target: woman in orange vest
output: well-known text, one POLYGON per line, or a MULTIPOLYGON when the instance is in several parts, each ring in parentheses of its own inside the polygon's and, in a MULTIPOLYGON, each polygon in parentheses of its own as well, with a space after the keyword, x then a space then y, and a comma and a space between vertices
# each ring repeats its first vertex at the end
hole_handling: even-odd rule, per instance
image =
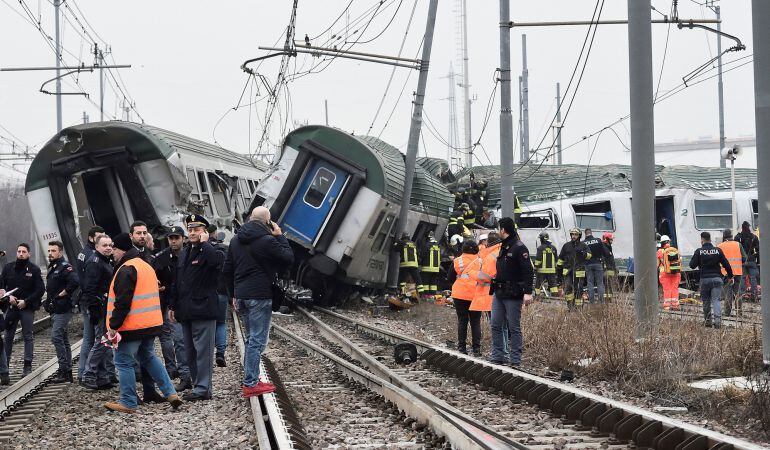
POLYGON ((467 240, 463 242, 461 255, 454 259, 453 264, 454 270, 449 271, 449 281, 452 285, 452 297, 458 320, 458 350, 462 353, 467 354, 467 329, 469 322, 471 326, 471 333, 472 351, 475 356, 480 356, 481 325, 480 327, 481 312, 475 311, 468 311, 476 293, 476 282, 471 276, 471 272, 478 257, 478 246, 473 240, 467 240))
POLYGON ((120 386, 120 399, 116 402, 109 402, 104 405, 107 409, 127 413, 135 413, 137 406, 137 393, 134 367, 137 360, 149 373, 168 402, 176 409, 183 403, 177 394, 164 366, 155 355, 154 346, 155 336, 159 336, 163 324, 158 287, 158 281, 154 269, 142 259, 141 252, 132 245, 130 236, 126 233, 122 233, 113 238, 114 247, 113 256, 117 262, 114 275, 109 290, 106 321, 107 327, 107 337, 117 348, 115 352, 115 365, 118 371, 120 386))
POLYGON ((680 292, 678 290, 681 279, 681 258, 677 249, 670 245, 670 238, 664 234, 660 239, 661 246, 657 253, 659 273, 659 280, 663 288, 663 309, 667 311, 670 310, 679 310, 680 308, 678 297, 680 292))
POLYGON ((479 250, 479 256, 471 270, 471 277, 475 279, 476 283, 476 289, 473 300, 468 311, 474 312, 478 311, 486 316, 488 320, 491 312, 493 297, 490 293, 491 283, 497 272, 496 262, 502 240, 498 232, 493 232, 488 234, 487 247, 483 250, 479 250))

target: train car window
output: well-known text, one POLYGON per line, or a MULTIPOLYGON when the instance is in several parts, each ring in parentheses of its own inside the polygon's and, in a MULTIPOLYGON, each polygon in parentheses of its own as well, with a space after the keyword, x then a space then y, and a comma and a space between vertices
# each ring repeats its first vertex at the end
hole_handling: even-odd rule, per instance
POLYGON ((197 177, 200 189, 200 200, 204 201, 205 203, 204 207, 206 215, 210 216, 214 216, 213 204, 209 188, 206 179, 205 175, 203 171, 197 170, 197 177))
POLYGON ((552 209, 546 209, 548 210, 532 211, 526 211, 522 213, 519 219, 519 228, 526 229, 555 229, 559 228, 559 224, 558 217, 552 209))
POLYGON ((321 207, 329 191, 333 185, 336 179, 336 174, 323 167, 319 167, 316 172, 303 198, 303 201, 310 206, 316 209, 321 207))
POLYGON ((386 239, 390 231, 392 225, 395 219, 395 215, 390 214, 386 217, 384 221, 380 227, 376 237, 372 245, 371 249, 373 253, 375 253, 381 250, 386 239))
POLYGON ((191 195, 191 199, 194 201, 200 201, 200 189, 199 189, 196 175, 194 169, 188 168, 187 171, 187 175, 188 181, 192 188, 191 195))
POLYGON ((256 185, 257 183, 253 180, 249 179, 248 182, 248 186, 250 189, 250 194, 253 195, 256 191, 256 185))
POLYGON ((759 227, 758 203, 758 202, 757 198, 751 200, 752 212, 753 224, 753 228, 755 228, 759 227))
POLYGON ((240 194, 243 196, 244 202, 247 208, 249 204, 250 206, 252 195, 250 190, 246 179, 240 179, 239 182, 240 190, 240 194))
POLYGON ((216 208, 220 214, 230 213, 231 211, 229 203, 226 197, 226 188, 223 181, 213 172, 207 172, 208 181, 211 187, 216 208))
POLYGON ((730 199, 696 199, 694 202, 695 220, 697 229, 712 230, 723 230, 732 226, 732 203, 730 199))
POLYGON ((385 215, 385 211, 381 211, 378 216, 369 233, 369 238, 373 238, 376 234, 383 220, 385 215))
POLYGON ((582 229, 586 228, 590 228, 595 231, 615 231, 614 220, 610 201, 597 202, 581 204, 573 204, 572 207, 575 214, 575 220, 577 227, 582 229))

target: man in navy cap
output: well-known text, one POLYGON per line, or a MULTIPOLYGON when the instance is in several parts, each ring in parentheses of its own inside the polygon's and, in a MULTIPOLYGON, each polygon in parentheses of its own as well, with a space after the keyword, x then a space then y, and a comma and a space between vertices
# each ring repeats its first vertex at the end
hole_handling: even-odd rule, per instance
POLYGON ((183 399, 189 401, 209 400, 212 394, 212 380, 216 322, 218 312, 217 279, 222 267, 225 255, 209 242, 208 221, 202 215, 192 214, 185 218, 189 241, 180 253, 174 298, 170 307, 169 316, 172 321, 178 320, 182 325, 186 354, 193 386, 192 391, 184 395, 183 399))

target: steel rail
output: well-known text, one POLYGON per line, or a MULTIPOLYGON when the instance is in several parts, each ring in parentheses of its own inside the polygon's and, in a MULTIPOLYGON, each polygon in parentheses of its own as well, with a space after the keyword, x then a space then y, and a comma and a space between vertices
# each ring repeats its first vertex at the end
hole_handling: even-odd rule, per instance
POLYGON ((437 434, 446 438, 456 449, 476 449, 480 448, 495 449, 507 449, 512 447, 507 445, 503 446, 483 445, 478 441, 483 431, 477 430, 479 435, 471 437, 463 429, 474 428, 472 424, 463 421, 459 418, 442 414, 434 407, 413 396, 410 392, 400 388, 379 376, 367 371, 300 337, 273 322, 272 329, 275 334, 301 347, 334 363, 339 370, 348 378, 359 383, 369 390, 379 395, 392 403, 407 415, 427 425, 437 434))
POLYGON ((479 422, 475 419, 443 401, 414 383, 408 381, 383 364, 374 357, 366 352, 354 343, 302 308, 297 308, 301 313, 311 320, 325 338, 338 345, 351 357, 365 366, 365 368, 396 386, 406 391, 427 404, 432 406, 449 420, 450 416, 472 425, 473 430, 463 429, 471 438, 477 437, 480 445, 490 445, 496 448, 514 448, 525 449, 526 447, 479 422))
MULTIPOLYGON (((250 397, 249 400, 257 436, 259 450, 282 450, 294 448, 274 395, 274 394, 262 394, 263 409, 258 396, 250 397)), ((236 337, 236 345, 239 351, 241 364, 245 366, 245 341, 238 313, 232 308, 232 317, 234 325, 234 333, 236 337)), ((269 382, 269 378, 263 364, 260 364, 260 372, 269 382)))
POLYGON ((421 358, 432 364, 461 376, 470 377, 476 382, 505 392, 552 410, 556 415, 564 415, 567 420, 576 420, 587 426, 591 426, 619 441, 635 441, 637 446, 651 445, 652 441, 686 445, 681 448, 730 448, 745 450, 759 450, 765 447, 734 437, 655 413, 633 405, 607 398, 579 388, 508 367, 498 365, 454 351, 439 347, 426 342, 363 322, 323 308, 313 308, 323 313, 349 323, 367 333, 393 343, 409 342, 415 345, 422 353, 421 358))

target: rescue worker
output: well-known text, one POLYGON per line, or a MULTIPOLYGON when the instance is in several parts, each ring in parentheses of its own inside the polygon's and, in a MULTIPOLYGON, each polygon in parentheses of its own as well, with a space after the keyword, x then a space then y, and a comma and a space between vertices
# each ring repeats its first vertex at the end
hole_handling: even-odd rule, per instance
POLYGON ((48 256, 49 264, 47 269, 45 310, 51 315, 52 329, 51 340, 55 348, 58 364, 57 376, 51 381, 55 383, 73 382, 71 348, 68 335, 68 326, 72 316, 73 303, 72 296, 79 288, 79 283, 76 271, 64 258, 63 251, 63 243, 59 241, 50 241, 48 245, 48 256))
MULTIPOLYGON (((95 253, 95 241, 98 236, 105 234, 103 228, 99 226, 93 226, 88 230, 87 237, 87 241, 81 251, 77 256, 76 266, 77 270, 78 278, 81 284, 81 292, 79 298, 76 299, 79 305, 79 309, 83 316, 83 343, 86 345, 81 345, 80 354, 78 364, 78 382, 81 382, 90 350, 92 346, 91 344, 94 340, 94 328, 88 315, 88 305, 82 302, 82 289, 85 278, 85 268, 87 263, 95 253)), ((111 373, 114 373, 114 365, 110 362, 112 369, 111 373)))
POLYGON ((557 273, 563 280, 564 284, 564 298, 570 308, 583 305, 582 296, 585 277, 585 262, 591 258, 591 253, 584 243, 580 241, 582 233, 578 228, 574 228, 569 231, 570 235, 570 240, 564 244, 559 254, 557 265, 558 268, 557 273))
POLYGON ((109 236, 102 234, 95 238, 95 253, 86 261, 84 277, 81 281, 81 308, 85 308, 84 321, 87 317, 92 339, 88 342, 84 340, 82 345, 87 348, 83 371, 78 374, 81 386, 87 389, 96 390, 111 389, 118 381, 115 374, 113 350, 101 344, 101 338, 106 332, 107 299, 109 288, 113 275, 113 267, 111 261, 113 250, 113 241, 109 236))
MULTIPOLYGON (((31 373, 34 350, 34 332, 33 327, 35 311, 39 309, 41 300, 45 290, 40 268, 36 265, 29 261, 30 255, 30 248, 28 244, 22 243, 17 246, 16 258, 15 262, 7 264, 0 275, 0 296, 13 289, 19 289, 2 301, 9 308, 5 315, 5 325, 4 355, 0 355, 0 359, 4 360, 5 368, 9 364, 12 350, 14 335, 20 321, 24 340, 23 377, 31 373)), ((1 362, 0 364, 0 374, 7 373, 1 362)))
POLYGON ((185 218, 189 242, 180 253, 176 284, 175 295, 169 307, 169 317, 171 321, 179 321, 182 325, 186 354, 193 386, 192 391, 183 395, 183 399, 187 401, 209 400, 212 396, 212 383, 216 328, 216 320, 219 312, 217 289, 218 276, 222 270, 225 254, 215 248, 209 240, 210 235, 207 230, 209 224, 205 217, 194 213, 185 218))
POLYGON ((168 315, 168 308, 174 297, 176 286, 177 268, 179 264, 179 255, 184 245, 185 232, 181 226, 173 226, 166 235, 168 247, 156 254, 152 264, 160 284, 159 291, 162 311, 164 315, 164 321, 160 337, 161 349, 167 371, 172 379, 179 378, 180 382, 174 387, 178 393, 192 388, 192 384, 182 332, 181 324, 177 322, 172 323, 168 315))
POLYGON ((541 291, 545 293, 545 282, 548 286, 548 296, 558 296, 558 287, 556 271, 557 269, 557 249, 550 241, 548 233, 542 231, 539 235, 540 244, 537 248, 534 264, 536 272, 536 279, 535 286, 536 290, 541 291))
POLYGON ((457 235, 462 235, 464 231, 464 219, 462 218, 462 214, 456 211, 450 217, 449 222, 447 228, 447 237, 451 238, 452 236, 457 235))
POLYGON ((482 214, 482 221, 481 225, 487 229, 497 229, 498 225, 498 221, 494 214, 489 210, 485 209, 482 214))
POLYGON ((428 233, 428 239, 424 244, 420 255, 421 269, 421 278, 424 288, 423 295, 435 295, 438 290, 438 278, 440 269, 441 257, 440 248, 435 238, 433 231, 428 233))
POLYGON ((735 239, 743 248, 746 253, 746 260, 744 266, 744 276, 741 285, 741 293, 746 293, 750 299, 758 299, 758 289, 759 275, 758 265, 759 257, 759 239, 751 230, 749 222, 744 221, 741 226, 741 232, 736 234, 735 239))
POLYGON ((478 239, 478 243, 479 251, 483 250, 487 245, 488 238, 488 234, 481 234, 478 239))
POLYGON ((585 234, 584 244, 588 249, 590 256, 587 260, 585 265, 587 286, 589 303, 593 303, 598 290, 598 301, 603 303, 605 291, 603 267, 604 259, 606 256, 606 248, 601 240, 593 235, 591 228, 586 228, 584 232, 585 234))
POLYGON ((461 203, 461 209, 463 217, 464 224, 471 224, 475 223, 475 213, 468 203, 461 203))
POLYGON ((109 288, 106 323, 108 340, 117 347, 115 354, 115 363, 119 373, 120 387, 120 396, 118 401, 104 403, 106 408, 117 412, 134 413, 138 405, 138 398, 136 390, 135 365, 137 359, 161 390, 164 399, 176 409, 182 404, 163 365, 155 355, 154 345, 155 337, 160 334, 163 322, 158 289, 159 284, 154 270, 141 256, 141 252, 133 246, 130 236, 126 233, 121 233, 114 238, 115 273, 109 288))
POLYGON ((610 301, 618 289, 617 268, 612 246, 614 239, 613 233, 605 232, 602 237, 602 240, 605 246, 606 250, 604 261, 605 289, 605 301, 610 301))
POLYGON ((521 312, 523 304, 528 304, 532 301, 533 275, 533 268, 527 247, 520 241, 516 231, 516 226, 513 219, 506 217, 500 220, 501 236, 503 240, 496 262, 496 274, 492 284, 493 293, 492 318, 492 349, 491 362, 498 364, 504 364, 507 357, 505 353, 505 337, 503 329, 507 327, 510 341, 510 364, 515 367, 520 366, 522 353, 521 312))
POLYGON ((407 233, 403 233, 400 239, 395 245, 396 249, 400 253, 399 276, 399 284, 402 294, 406 294, 407 278, 410 276, 416 287, 419 296, 424 290, 418 266, 417 247, 411 240, 407 233))
POLYGON ((452 259, 458 256, 462 253, 462 244, 464 240, 463 235, 455 234, 450 238, 449 243, 451 252, 450 259, 452 259))
POLYGON ((700 269, 700 290, 705 323, 706 327, 721 328, 721 298, 724 282, 721 274, 723 269, 727 274, 726 283, 730 284, 734 282, 731 265, 721 248, 712 246, 710 232, 704 231, 701 235, 701 247, 695 251, 690 263, 691 269, 700 269), (713 310, 713 322, 712 319, 712 308, 713 310))
MULTIPOLYGON (((746 253, 741 245, 737 241, 733 240, 732 230, 726 228, 723 232, 723 242, 718 246, 724 253, 731 266, 734 279, 734 283, 725 283, 725 292, 723 296, 725 305, 724 310, 724 314, 728 316, 732 315, 733 303, 739 312, 742 310, 742 301, 740 297, 740 292, 743 275, 743 264, 747 259, 746 253)), ((724 277, 727 273, 723 268, 722 274, 724 277)))
MULTIPOLYGON (((469 312, 477 312, 489 316, 492 309, 493 297, 490 292, 492 279, 496 276, 496 262, 499 252, 502 240, 499 233, 495 232, 491 232, 488 236, 488 245, 484 250, 480 250, 477 258, 471 265, 469 272, 471 276, 476 282, 476 288, 473 300, 469 308, 469 312)), ((507 326, 503 329, 504 333, 504 342, 507 342, 507 326)), ((482 356, 479 354, 474 354, 474 356, 482 356)))
POLYGON ((477 284, 471 276, 474 261, 478 259, 478 246, 473 240, 467 240, 463 242, 462 254, 453 260, 453 270, 449 271, 448 280, 452 285, 452 298, 458 320, 458 351, 467 355, 467 329, 470 322, 471 330, 471 341, 472 351, 475 356, 480 355, 481 325, 481 313, 477 311, 468 311, 474 298, 477 284))
POLYGON ((681 257, 677 248, 671 246, 670 239, 667 235, 662 235, 660 239, 661 248, 657 250, 657 255, 659 274, 659 280, 663 290, 663 309, 667 311, 672 309, 676 311, 680 309, 679 298, 679 286, 681 279, 681 257))

